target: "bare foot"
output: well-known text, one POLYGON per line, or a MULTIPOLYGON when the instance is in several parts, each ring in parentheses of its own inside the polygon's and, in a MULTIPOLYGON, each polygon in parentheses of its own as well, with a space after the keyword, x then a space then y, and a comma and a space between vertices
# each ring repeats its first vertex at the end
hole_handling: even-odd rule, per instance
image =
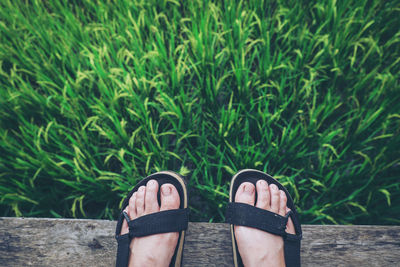
MULTIPOLYGON (((271 234, 258 229, 242 226, 235 226, 234 229, 235 236, 238 248, 242 261, 245 266, 285 266, 284 253, 284 242, 282 237, 277 235, 271 234)), ((252 183, 245 182, 240 185, 235 196, 235 202, 239 202, 248 204, 285 216, 289 210, 286 205, 287 201, 286 194, 273 183, 269 187, 267 182, 263 180, 258 180, 255 187, 252 183), (255 205, 255 190, 257 190, 257 201, 255 205)), ((287 233, 295 234, 295 229, 291 219, 289 219, 286 230, 287 233)))
MULTIPOLYGON (((174 254, 179 236, 179 232, 167 233, 153 235, 142 237, 136 237, 131 241, 130 248, 131 251, 129 261, 129 266, 169 266, 171 259, 174 254)), ((158 182, 154 180, 150 180, 145 186, 141 186, 138 191, 133 194, 129 201, 129 204, 124 211, 127 212, 131 220, 133 220, 141 216, 165 210, 178 209, 180 204, 180 199, 176 188, 171 184, 163 184, 161 187, 161 208, 159 205, 157 199, 157 194, 159 187, 158 182)), ((121 235, 130 232, 126 220, 124 220, 121 231, 121 235)))

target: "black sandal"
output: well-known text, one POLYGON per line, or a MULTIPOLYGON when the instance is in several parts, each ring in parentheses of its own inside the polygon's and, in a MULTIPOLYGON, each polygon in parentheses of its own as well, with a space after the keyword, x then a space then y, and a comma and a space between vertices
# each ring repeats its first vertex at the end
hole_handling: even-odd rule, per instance
MULTIPOLYGON (((188 202, 187 191, 185 183, 182 177, 175 173, 170 171, 163 171, 151 175, 143 179, 134 187, 125 199, 122 206, 122 210, 117 223, 116 230, 116 237, 118 244, 116 266, 119 267, 124 267, 128 266, 129 257, 130 251, 129 247, 132 239, 136 237, 146 236, 154 234, 172 232, 179 232, 180 234, 174 255, 171 260, 170 266, 181 266, 185 233, 188 226, 188 221, 189 209, 187 208, 188 202), (180 205, 179 209, 162 211, 142 216, 134 220, 130 220, 128 215, 123 210, 128 206, 130 197, 138 190, 140 186, 145 185, 152 179, 157 180, 160 189, 164 183, 169 183, 175 186, 180 196, 180 205), (120 236, 122 225, 124 220, 127 220, 129 227, 129 233, 120 236)), ((160 192, 158 192, 158 201, 160 206, 160 192)))
POLYGON ((282 236, 284 240, 284 253, 286 266, 295 267, 300 267, 300 248, 302 236, 302 231, 301 226, 295 206, 291 197, 287 190, 277 181, 269 175, 261 171, 249 169, 245 169, 240 171, 234 175, 231 181, 229 202, 226 215, 226 222, 231 224, 231 231, 234 263, 235 267, 240 266, 244 266, 238 250, 234 233, 234 225, 246 226, 256 228, 273 234, 282 236), (280 190, 284 191, 287 197, 287 207, 289 207, 291 211, 285 216, 281 216, 278 214, 243 203, 235 203, 234 201, 237 190, 243 182, 249 182, 255 185, 258 180, 265 180, 269 184, 276 184, 280 190), (285 232, 286 227, 289 216, 292 220, 295 228, 296 234, 290 234, 285 232))

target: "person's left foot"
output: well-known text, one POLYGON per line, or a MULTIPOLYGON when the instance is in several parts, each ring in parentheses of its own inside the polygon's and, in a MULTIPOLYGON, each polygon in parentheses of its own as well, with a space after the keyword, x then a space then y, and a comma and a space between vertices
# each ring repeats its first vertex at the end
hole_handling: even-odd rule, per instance
MULTIPOLYGON (((142 237, 136 237, 131 241, 130 248, 131 251, 129 261, 129 266, 169 266, 179 238, 179 232, 175 232, 173 233, 168 233, 158 234, 142 237)), ((141 216, 165 210, 178 209, 180 204, 180 199, 176 188, 171 184, 163 184, 161 187, 161 208, 159 205, 157 199, 157 194, 159 187, 158 182, 154 180, 150 180, 145 186, 141 186, 138 191, 133 194, 129 201, 129 205, 124 209, 132 221, 133 220, 141 216)), ((121 235, 128 233, 129 228, 125 219, 121 231, 121 235)))

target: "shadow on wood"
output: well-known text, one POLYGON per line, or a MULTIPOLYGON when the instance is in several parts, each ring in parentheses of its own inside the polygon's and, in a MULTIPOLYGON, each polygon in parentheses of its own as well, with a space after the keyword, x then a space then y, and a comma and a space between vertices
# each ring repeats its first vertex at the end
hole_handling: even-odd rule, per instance
MULTIPOLYGON (((114 236, 116 222, 103 220, 51 219, 27 218, 0 218, 0 266, 115 266, 116 243, 114 236)), ((301 254, 303 266, 396 266, 400 261, 400 226, 337 226, 303 225, 304 235, 301 254)), ((229 227, 225 224, 215 223, 190 223, 185 242, 183 264, 185 266, 233 266, 229 227)))

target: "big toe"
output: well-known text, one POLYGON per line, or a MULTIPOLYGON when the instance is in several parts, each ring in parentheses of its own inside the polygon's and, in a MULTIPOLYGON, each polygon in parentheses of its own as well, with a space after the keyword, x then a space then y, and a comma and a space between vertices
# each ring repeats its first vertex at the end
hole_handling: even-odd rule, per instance
POLYGON ((180 205, 180 201, 179 194, 176 188, 171 184, 163 184, 161 187, 161 206, 160 210, 163 211, 163 210, 178 209, 180 205))
POLYGON ((255 199, 255 186, 251 183, 247 182, 243 182, 239 187, 236 193, 235 200, 235 202, 246 203, 244 204, 254 205, 255 199))

